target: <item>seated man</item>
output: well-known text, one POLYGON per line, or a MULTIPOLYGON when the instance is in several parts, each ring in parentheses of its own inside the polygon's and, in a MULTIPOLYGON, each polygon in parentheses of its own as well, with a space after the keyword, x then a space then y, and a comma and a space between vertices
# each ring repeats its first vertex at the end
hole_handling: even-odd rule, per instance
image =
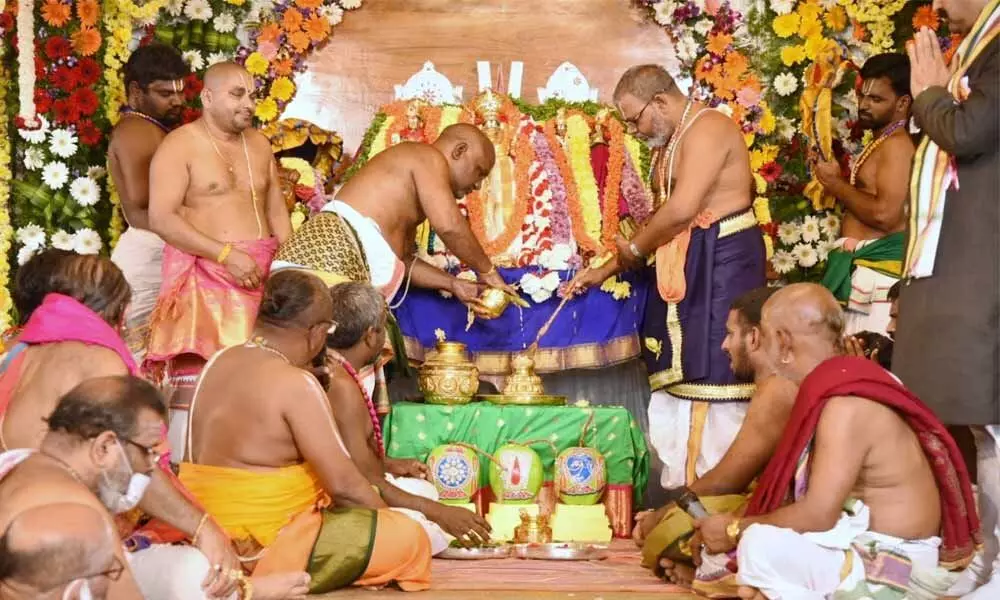
POLYGON ((116 532, 104 514, 93 507, 77 503, 56 503, 28 509, 16 515, 5 525, 6 531, 0 539, 0 597, 12 600, 102 600, 106 597, 110 583, 122 573, 124 567, 115 555, 115 547, 119 545, 116 532))
MULTIPOLYGON (((107 258, 48 250, 33 259, 32 272, 46 278, 32 281, 30 289, 14 293, 26 308, 33 309, 15 343, 0 361, 0 449, 19 448, 38 448, 48 431, 46 421, 61 397, 84 380, 95 377, 138 373, 135 361, 120 334, 130 296, 129 286, 120 270, 107 258), (39 307, 37 297, 45 297, 39 307)), ((155 470, 149 492, 139 507, 144 513, 163 522, 160 527, 144 527, 143 545, 180 542, 192 537, 205 513, 185 498, 165 461, 162 469, 155 470)), ((206 590, 213 594, 232 589, 235 584, 227 574, 239 564, 227 537, 215 523, 208 521, 203 528, 196 545, 213 563, 226 567, 225 575, 206 590)), ((178 564, 199 553, 191 548, 152 548, 166 560, 178 564)), ((120 528, 126 536, 135 529, 135 521, 123 515, 120 528)), ((139 574, 155 576, 163 570, 161 566, 139 574)))
MULTIPOLYGON (((48 429, 38 450, 20 449, 0 454, 0 530, 18 515, 36 507, 68 502, 82 504, 99 510, 106 525, 113 526, 112 513, 121 513, 135 507, 143 497, 160 457, 155 447, 162 441, 166 412, 162 397, 148 382, 127 376, 93 378, 81 383, 62 398, 48 420, 48 429)), ((170 545, 125 554, 123 545, 115 543, 112 548, 123 571, 109 585, 108 598, 165 600, 203 598, 201 583, 230 578, 229 566, 224 576, 199 552, 174 553, 170 545)), ((293 573, 254 582, 254 598, 281 598, 304 593, 305 573, 293 573)), ((228 597, 231 590, 225 585, 207 589, 209 597, 228 597)), ((201 524, 193 528, 195 539, 207 534, 209 519, 202 517, 201 524)), ((247 593, 250 588, 242 577, 237 577, 247 593)))
MULTIPOLYGON (((735 300, 728 315, 723 349, 730 358, 733 372, 741 378, 754 380, 755 388, 745 419, 732 445, 718 464, 689 486, 710 512, 729 512, 745 505, 747 488, 766 466, 777 445, 794 403, 797 385, 776 374, 761 346, 760 318, 763 304, 778 290, 764 287, 747 292, 735 300)), ((640 515, 632 537, 643 549, 643 565, 662 573, 672 583, 688 585, 695 579, 688 542, 693 530, 691 518, 672 502, 657 511, 640 515)))
POLYGON ((896 326, 896 319, 898 312, 898 300, 900 292, 901 282, 898 281, 889 288, 887 295, 887 299, 890 304, 888 322, 885 336, 868 331, 846 336, 845 339, 846 355, 857 356, 873 360, 888 370, 891 370, 893 343, 896 326))
MULTIPOLYGON (((330 291, 333 303, 333 317, 336 323, 326 340, 330 381, 327 394, 350 457, 372 485, 377 487, 385 501, 391 506, 419 512, 418 521, 425 517, 434 523, 422 521, 432 542, 435 554, 447 548, 449 540, 442 534, 441 529, 459 539, 466 538, 473 542, 488 541, 490 528, 487 522, 472 511, 439 503, 434 486, 425 481, 394 480, 389 462, 401 462, 386 458, 381 429, 373 403, 358 375, 361 368, 375 360, 384 343, 384 328, 387 312, 385 301, 372 286, 364 283, 347 282, 334 286, 330 291), (427 497, 410 493, 397 486, 416 491, 428 487, 427 497)), ((422 476, 423 472, 418 468, 415 475, 422 476)))
POLYGON ((47 294, 51 292, 51 276, 53 272, 61 268, 65 260, 77 255, 71 251, 49 248, 35 254, 23 265, 19 267, 11 291, 11 299, 16 312, 17 320, 16 324, 5 333, 4 350, 9 346, 16 343, 16 337, 30 316, 41 304, 47 294))
MULTIPOLYGON (((926 586, 939 565, 958 569, 969 563, 981 539, 973 492, 960 452, 939 419, 890 374, 870 360, 842 356, 843 314, 833 294, 816 284, 794 284, 777 293, 765 304, 762 321, 763 346, 778 373, 800 384, 793 412, 775 454, 761 477, 744 516, 717 514, 695 524, 699 531, 691 545, 704 544, 702 571, 709 564, 718 582, 731 574, 732 556, 716 554, 735 550, 739 583, 772 598, 824 598, 837 593, 846 598, 901 597, 915 580, 926 586)), ((947 588, 947 581, 936 582, 938 596, 947 588)))
POLYGON ((327 334, 333 325, 330 292, 319 278, 295 269, 276 273, 267 282, 253 335, 247 343, 218 352, 206 365, 192 398, 184 463, 180 467, 180 480, 233 537, 244 556, 260 556, 254 574, 307 570, 311 576, 310 593, 323 593, 345 585, 374 586, 395 582, 405 590, 420 591, 430 587, 430 541, 417 522, 402 514, 388 510, 379 495, 358 470, 345 449, 323 388, 307 369, 313 358, 323 350, 327 334))

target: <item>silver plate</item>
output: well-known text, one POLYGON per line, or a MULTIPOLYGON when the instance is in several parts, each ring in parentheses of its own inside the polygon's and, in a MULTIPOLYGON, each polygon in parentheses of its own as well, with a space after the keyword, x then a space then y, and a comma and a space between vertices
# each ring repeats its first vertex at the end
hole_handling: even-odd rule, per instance
POLYGON ((503 559, 511 557, 512 548, 507 544, 502 546, 473 548, 449 547, 434 558, 438 558, 456 560, 472 560, 503 559))
POLYGON ((547 544, 515 544, 514 549, 514 556, 523 559, 550 560, 578 561, 595 560, 602 560, 608 557, 607 546, 601 544, 579 543, 549 543, 547 544))

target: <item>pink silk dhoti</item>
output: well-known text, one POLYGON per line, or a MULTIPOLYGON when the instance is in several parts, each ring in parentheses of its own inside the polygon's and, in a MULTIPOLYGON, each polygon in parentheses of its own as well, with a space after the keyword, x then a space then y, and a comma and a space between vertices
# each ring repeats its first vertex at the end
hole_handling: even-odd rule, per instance
MULTIPOLYGON (((220 349, 245 342, 250 336, 262 296, 263 286, 253 290, 241 288, 223 264, 185 253, 167 244, 163 254, 162 284, 156 307, 150 321, 149 342, 144 364, 146 370, 185 354, 198 355, 205 361, 220 349)), ((264 277, 268 275, 271 263, 279 243, 274 237, 262 240, 233 242, 233 248, 245 252, 254 259, 264 277)))

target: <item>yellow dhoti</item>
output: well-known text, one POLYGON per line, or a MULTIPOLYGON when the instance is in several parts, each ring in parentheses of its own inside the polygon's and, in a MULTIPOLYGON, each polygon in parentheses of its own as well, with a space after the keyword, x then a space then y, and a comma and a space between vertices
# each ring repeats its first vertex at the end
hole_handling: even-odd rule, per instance
POLYGON ((255 575, 286 572, 305 571, 311 576, 310 593, 324 593, 347 585, 376 586, 396 582, 405 592, 429 589, 431 552, 429 539, 417 522, 394 511, 356 508, 331 508, 329 499, 312 470, 307 465, 297 465, 264 472, 182 463, 179 478, 206 510, 231 537, 242 555, 261 556, 253 571, 255 575))

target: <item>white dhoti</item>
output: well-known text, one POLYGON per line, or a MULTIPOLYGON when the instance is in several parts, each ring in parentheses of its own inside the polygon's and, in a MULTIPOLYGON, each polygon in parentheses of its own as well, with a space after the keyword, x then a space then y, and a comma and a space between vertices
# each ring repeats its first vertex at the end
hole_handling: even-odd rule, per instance
POLYGON ((759 589, 770 600, 824 600, 840 593, 856 592, 848 597, 873 596, 883 585, 867 581, 864 561, 856 546, 860 546, 871 552, 891 551, 910 560, 914 574, 938 569, 940 538, 934 537, 921 540, 906 540, 869 531, 869 513, 867 507, 858 501, 854 514, 844 513, 834 529, 824 532, 800 534, 790 529, 758 524, 750 525, 742 535, 737 552, 739 584, 759 589), (858 592, 859 586, 867 586, 867 590, 858 592))
MULTIPOLYGON (((392 510, 405 514, 418 523, 425 531, 431 543, 432 555, 435 556, 447 549, 453 537, 446 533, 438 524, 431 521, 422 513, 415 510, 397 507, 391 507, 392 510)), ((434 485, 426 480, 414 478, 397 478, 386 472, 385 476, 386 480, 398 488, 410 494, 428 499, 435 502, 439 502, 439 495, 434 485)))
POLYGON ((888 291, 899 279, 863 266, 857 266, 851 278, 852 289, 845 312, 845 335, 850 335, 864 331, 870 331, 885 335, 890 321, 891 302, 888 298, 888 291))
POLYGON ((724 403, 695 401, 678 398, 662 390, 652 393, 648 409, 650 443, 663 464, 660 484, 667 489, 687 485, 717 465, 734 440, 742 425, 748 406, 748 402, 728 402, 724 403))
POLYGON ((165 243, 161 238, 151 231, 130 227, 120 238, 110 258, 120 268, 132 290, 131 302, 126 315, 126 340, 138 363, 141 364, 146 351, 146 342, 150 317, 159 295, 162 280, 161 276, 162 256, 165 243))
MULTIPOLYGON (((126 552, 127 561, 145 600, 198 600, 207 599, 201 587, 210 567, 208 560, 197 548, 190 546, 159 544, 134 552, 126 552)), ((230 599, 235 600, 239 594, 233 594, 230 599)))

